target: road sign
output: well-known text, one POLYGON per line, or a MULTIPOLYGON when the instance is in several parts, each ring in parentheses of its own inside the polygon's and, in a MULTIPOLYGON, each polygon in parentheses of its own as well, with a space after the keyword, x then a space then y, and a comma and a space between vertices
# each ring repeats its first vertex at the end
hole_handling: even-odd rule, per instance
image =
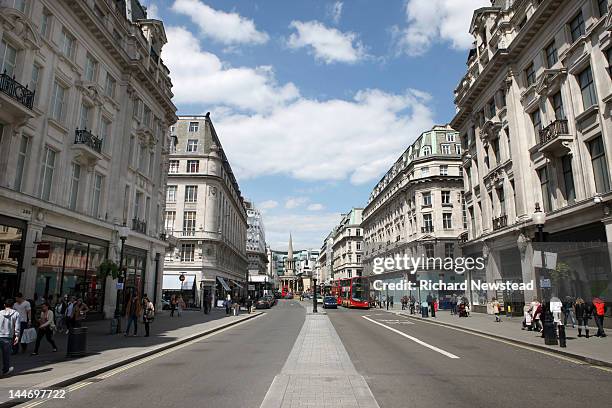
POLYGON ((186 279, 184 274, 182 274, 179 276, 179 280, 182 282, 186 281, 184 280, 186 279))

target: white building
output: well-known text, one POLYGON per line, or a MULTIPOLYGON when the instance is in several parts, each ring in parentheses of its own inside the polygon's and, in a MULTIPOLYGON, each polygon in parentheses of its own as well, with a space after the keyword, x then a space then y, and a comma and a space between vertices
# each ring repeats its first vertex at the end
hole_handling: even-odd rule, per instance
MULTIPOLYGON (((467 255, 487 258, 487 267, 480 277, 490 282, 501 279, 522 282, 536 281, 537 289, 506 300, 520 304, 531 301, 532 296, 547 297, 551 291, 560 296, 610 296, 612 284, 607 243, 612 241, 612 199, 610 179, 612 132, 611 110, 612 102, 611 60, 612 56, 612 19, 607 0, 537 1, 492 1, 492 6, 475 11, 470 29, 477 45, 468 55, 467 72, 455 91, 456 115, 450 124, 460 132, 464 150, 462 158, 466 201, 469 223, 462 252, 467 255), (581 249, 582 257, 559 253, 563 243, 546 251, 558 252, 558 260, 566 264, 571 279, 556 283, 553 264, 543 269, 534 267, 532 242, 537 241, 536 227, 532 219, 537 206, 546 213, 545 231, 549 242, 591 242, 581 249), (552 278, 553 286, 549 288, 539 286, 552 278)), ((473 302, 482 305, 496 293, 472 293, 473 302)))
POLYGON ((363 275, 363 230, 361 225, 363 208, 353 208, 346 214, 344 214, 339 224, 334 231, 332 249, 331 253, 332 257, 330 275, 331 280, 349 278, 363 275))
POLYGON ((0 100, 0 229, 13 235, 9 257, 17 267, 0 270, 0 297, 14 296, 19 290, 27 297, 52 299, 55 295, 66 294, 82 297, 92 311, 91 316, 111 316, 115 309, 117 291, 113 280, 97 277, 98 264, 107 259, 119 263, 121 224, 128 227, 123 259, 126 270, 125 290, 148 294, 160 304, 162 274, 159 259, 167 247, 159 220, 164 207, 164 150, 168 148, 167 128, 176 121, 168 70, 161 59, 166 38, 162 21, 148 19, 138 1, 85 0, 0 0, 0 100))
POLYGON ((173 294, 180 294, 194 305, 201 305, 201 299, 211 296, 215 306, 218 299, 223 300, 228 293, 235 297, 245 295, 247 288, 248 260, 246 251, 247 235, 247 215, 241 192, 209 115, 203 116, 180 116, 176 125, 171 128, 171 135, 175 140, 170 155, 166 196, 165 228, 167 233, 177 237, 179 242, 175 249, 166 253, 164 264, 164 293, 167 297, 173 294), (184 275, 185 279, 181 283, 179 275, 184 275))
POLYGON ((333 273, 332 260, 333 262, 333 245, 336 229, 334 228, 328 235, 323 242, 319 255, 317 262, 318 272, 318 278, 320 283, 325 284, 331 284, 333 273))
POLYGON ((266 252, 265 229, 261 212, 257 209, 253 202, 245 200, 245 205, 247 213, 247 225, 248 223, 246 249, 248 261, 249 284, 253 290, 248 290, 251 295, 259 296, 269 293, 273 288, 273 282, 271 277, 267 272, 268 257, 266 252))

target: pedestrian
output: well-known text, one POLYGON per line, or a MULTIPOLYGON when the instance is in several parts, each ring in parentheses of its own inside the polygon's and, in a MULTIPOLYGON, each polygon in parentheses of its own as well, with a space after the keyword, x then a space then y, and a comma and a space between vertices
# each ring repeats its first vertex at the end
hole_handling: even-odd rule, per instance
POLYGON ((535 330, 539 332, 542 332, 543 328, 541 323, 542 311, 542 305, 535 297, 531 303, 531 310, 534 329, 535 330))
POLYGON ((143 322, 145 329, 145 337, 150 337, 150 323, 154 320, 155 314, 155 309, 153 303, 149 299, 147 295, 145 294, 142 301, 143 305, 143 322))
POLYGON ((68 334, 71 328, 75 327, 74 311, 76 302, 75 296, 71 296, 69 301, 67 305, 65 314, 66 330, 66 334, 68 334))
POLYGON ((133 336, 137 336, 138 319, 141 314, 141 303, 139 298, 137 294, 131 294, 129 300, 127 304, 126 312, 127 322, 126 330, 124 336, 129 336, 129 332, 132 322, 134 325, 133 336))
POLYGON ((592 302, 593 306, 593 311, 594 319, 596 323, 597 327, 597 332, 596 337, 606 337, 606 334, 604 330, 605 303, 602 299, 595 297, 592 302))
POLYGON ((177 307, 178 317, 181 317, 181 314, 184 309, 186 309, 186 304, 181 294, 178 298, 177 301, 177 307))
POLYGON ((235 301, 234 301, 232 306, 233 308, 233 312, 234 316, 238 316, 239 314, 240 304, 237 300, 235 301))
POLYGON ((435 317, 434 302, 434 300, 431 294, 428 294, 426 298, 427 306, 432 317, 435 317))
POLYGON ((500 304, 497 300, 496 298, 493 298, 491 302, 492 309, 493 313, 495 316, 495 322, 501 322, 500 313, 500 309, 501 305, 500 304))
POLYGON ((531 309, 530 305, 525 305, 523 309, 524 311, 524 315, 523 328, 521 329, 531 331, 533 330, 532 324, 533 326, 533 321, 531 313, 531 309))
POLYGON ((211 304, 212 298, 211 300, 211 295, 207 293, 204 300, 204 310, 205 314, 208 314, 210 312, 211 308, 211 304))
POLYGON ((451 299, 451 315, 457 315, 457 312, 458 298, 455 292, 452 296, 451 299))
POLYGON ((577 327, 576 326, 576 323, 574 307, 574 303, 575 303, 574 299, 570 296, 566 296, 563 305, 564 322, 563 323, 565 327, 568 323, 568 319, 570 321, 573 328, 577 327))
POLYGON ((226 300, 225 298, 224 304, 226 311, 226 315, 230 315, 230 311, 232 304, 231 300, 231 296, 228 293, 226 300))
POLYGON ((61 297, 57 294, 57 300, 54 311, 54 316, 56 320, 55 322, 56 330, 59 331, 64 331, 66 328, 65 316, 67 305, 67 296, 61 297))
POLYGON ((177 300, 175 295, 172 295, 170 301, 170 308, 171 312, 170 313, 170 317, 174 317, 174 314, 177 307, 177 300))
MULTIPOLYGON (((19 338, 21 339, 23 335, 24 330, 31 327, 32 323, 32 308, 30 302, 24 299, 22 292, 16 294, 16 300, 13 305, 13 309, 19 313, 20 323, 18 327, 19 333, 19 338)), ((13 355, 17 354, 19 349, 19 345, 13 345, 13 355)), ((22 353, 27 351, 27 343, 21 343, 22 353)))
POLYGON ((413 315, 415 314, 415 302, 416 304, 415 298, 411 295, 409 298, 409 302, 410 314, 413 315))
POLYGON ((560 347, 565 349, 566 345, 566 337, 564 321, 563 303, 558 297, 553 297, 550 302, 550 310, 553 318, 553 322, 555 326, 560 347))
POLYGON ((5 299, 3 303, 5 308, 0 313, 0 349, 2 356, 2 376, 10 375, 15 370, 10 364, 11 348, 19 344, 20 336, 19 338, 20 317, 20 313, 13 309, 13 299, 5 299))
POLYGON ((252 301, 251 296, 248 296, 246 303, 246 304, 247 311, 250 315, 252 306, 252 301))
POLYGON ((83 321, 85 321, 89 307, 83 302, 81 298, 79 298, 74 305, 73 313, 74 327, 81 327, 83 321))
POLYGON ((582 330, 586 331, 585 332, 585 337, 589 339, 589 330, 588 321, 592 314, 592 307, 590 303, 585 303, 582 298, 578 297, 575 302, 574 306, 578 327, 578 337, 582 337, 582 330))
POLYGON ((44 336, 53 348, 53 352, 57 352, 57 347, 53 339, 53 334, 55 330, 54 314, 50 307, 49 303, 43 303, 41 307, 41 311, 38 319, 39 327, 38 325, 37 335, 34 352, 30 355, 38 355, 39 347, 44 336))
POLYGON ((390 296, 390 306, 392 310, 393 308, 394 300, 393 296, 390 296))

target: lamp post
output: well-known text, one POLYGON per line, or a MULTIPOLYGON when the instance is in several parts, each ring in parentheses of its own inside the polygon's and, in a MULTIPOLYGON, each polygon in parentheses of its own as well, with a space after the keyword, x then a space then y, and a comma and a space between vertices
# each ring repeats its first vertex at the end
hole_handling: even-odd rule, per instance
POLYGON ((121 329, 120 327, 121 321, 121 308, 123 291, 123 287, 125 275, 125 271, 123 266, 123 262, 125 242, 129 234, 129 229, 124 223, 119 229, 119 237, 121 241, 120 257, 119 262, 119 272, 117 292, 116 299, 116 305, 114 314, 114 318, 112 323, 115 328, 114 333, 120 333, 121 329))
MULTIPOLYGON (((545 240, 544 235, 543 229, 546 221, 546 214, 541 209, 539 203, 535 203, 535 211, 532 217, 533 222, 536 226, 538 233, 538 242, 540 242, 541 264, 541 272, 539 277, 541 280, 543 272, 545 268, 545 260, 544 246, 543 244, 545 240)), ((540 291, 542 300, 544 296, 544 292, 540 281, 540 291)))
POLYGON ((538 240, 541 246, 540 250, 541 254, 541 272, 539 277, 540 279, 540 289, 542 300, 542 310, 541 319, 543 322, 543 327, 542 336, 545 340, 545 344, 550 345, 557 345, 557 339, 553 316, 550 310, 550 303, 545 299, 544 290, 542 287, 542 278, 546 265, 545 253, 545 249, 543 244, 545 240, 543 229, 546 221, 546 215, 540 208, 539 203, 536 203, 534 213, 532 219, 538 230, 538 240))
POLYGON ((317 306, 317 278, 315 277, 313 277, 313 313, 318 313, 317 306))

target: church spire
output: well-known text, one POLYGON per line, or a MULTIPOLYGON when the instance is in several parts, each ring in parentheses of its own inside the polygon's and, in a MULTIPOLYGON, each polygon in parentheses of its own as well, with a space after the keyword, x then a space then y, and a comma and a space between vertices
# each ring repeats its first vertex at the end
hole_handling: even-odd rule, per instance
POLYGON ((288 247, 288 258, 289 260, 293 260, 293 249, 292 240, 291 231, 290 233, 288 247))

